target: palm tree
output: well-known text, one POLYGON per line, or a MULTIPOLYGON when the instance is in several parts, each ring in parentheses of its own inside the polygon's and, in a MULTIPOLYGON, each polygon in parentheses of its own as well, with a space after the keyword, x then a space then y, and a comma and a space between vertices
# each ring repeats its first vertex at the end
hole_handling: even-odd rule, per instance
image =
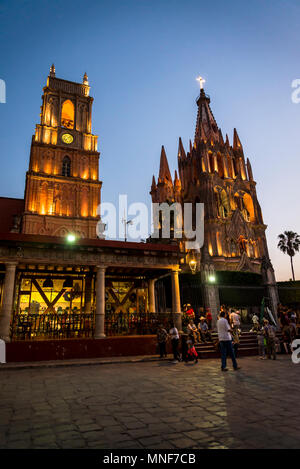
POLYGON ((279 240, 278 244, 278 248, 285 254, 287 254, 290 256, 291 266, 293 279, 295 282, 295 278, 293 264, 293 258, 295 255, 297 251, 298 253, 300 246, 300 237, 297 233, 290 231, 284 231, 284 233, 279 235, 278 236, 279 240))

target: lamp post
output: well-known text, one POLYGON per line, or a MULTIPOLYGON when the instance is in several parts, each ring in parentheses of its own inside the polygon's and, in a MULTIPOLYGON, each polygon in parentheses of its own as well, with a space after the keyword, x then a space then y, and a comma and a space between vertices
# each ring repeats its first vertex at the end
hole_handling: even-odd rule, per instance
POLYGON ((192 274, 196 274, 197 268, 197 264, 198 264, 196 256, 194 251, 190 251, 190 253, 188 255, 189 260, 188 262, 190 269, 192 273, 192 274))
POLYGON ((193 257, 189 262, 189 266, 192 272, 192 274, 195 274, 196 272, 197 267, 197 263, 195 259, 193 257))

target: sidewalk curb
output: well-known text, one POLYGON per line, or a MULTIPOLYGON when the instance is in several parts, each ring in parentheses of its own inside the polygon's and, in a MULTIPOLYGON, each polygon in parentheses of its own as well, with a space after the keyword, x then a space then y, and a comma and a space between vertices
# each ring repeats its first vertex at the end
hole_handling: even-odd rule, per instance
POLYGON ((138 363, 157 362, 155 361, 162 362, 171 361, 171 358, 163 359, 154 356, 146 357, 132 356, 134 357, 124 357, 124 359, 118 358, 114 360, 112 358, 106 360, 96 359, 92 360, 88 359, 80 359, 80 361, 72 360, 63 360, 39 362, 32 362, 10 363, 0 364, 0 372, 3 371, 43 368, 75 367, 97 365, 110 365, 119 364, 138 363))

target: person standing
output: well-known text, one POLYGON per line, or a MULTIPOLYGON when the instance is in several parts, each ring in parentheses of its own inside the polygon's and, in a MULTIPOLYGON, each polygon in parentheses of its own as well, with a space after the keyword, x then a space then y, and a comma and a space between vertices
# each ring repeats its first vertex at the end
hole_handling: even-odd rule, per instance
POLYGON ((276 351, 275 344, 276 334, 275 327, 269 324, 269 322, 266 318, 264 321, 264 335, 266 339, 267 356, 269 360, 272 357, 274 361, 276 358, 276 351))
POLYGON ((290 320, 290 324, 291 338, 293 340, 296 338, 297 334, 297 316, 295 312, 296 311, 290 310, 290 314, 289 316, 290 320))
POLYGON ((191 319, 189 322, 188 326, 187 324, 187 331, 188 335, 192 335, 194 339, 194 342, 200 342, 200 335, 196 326, 193 320, 191 319))
POLYGON ((224 310, 220 312, 219 318, 217 322, 217 329, 219 341, 221 352, 221 371, 229 371, 226 367, 227 359, 227 354, 229 355, 232 361, 234 371, 240 369, 237 364, 233 347, 232 343, 231 330, 228 322, 225 318, 225 312, 224 310))
POLYGON ((179 334, 178 330, 175 326, 174 324, 173 324, 169 331, 169 335, 171 339, 172 348, 174 360, 174 363, 177 363, 177 361, 181 361, 180 355, 178 350, 179 340, 179 334))
POLYGON ((207 307, 206 314, 206 320, 208 327, 208 328, 211 332, 212 326, 212 321, 213 319, 212 314, 209 307, 208 309, 207 307))
POLYGON ((168 334, 166 330, 161 323, 157 331, 157 340, 159 348, 160 355, 160 359, 161 358, 167 357, 166 347, 166 343, 168 336, 168 334))
POLYGON ((204 342, 208 341, 210 342, 212 341, 212 337, 210 332, 209 329, 208 325, 204 316, 203 315, 200 319, 200 322, 198 326, 198 329, 200 333, 201 341, 204 342))
POLYGON ((259 357, 260 359, 264 359, 266 358, 265 353, 265 342, 264 329, 262 328, 257 331, 257 337, 258 345, 259 357))
POLYGON ((239 328, 238 327, 234 327, 232 330, 232 342, 235 355, 236 359, 238 355, 238 350, 240 342, 240 334, 241 332, 239 328))
POLYGON ((230 315, 230 324, 233 330, 234 329, 239 329, 240 327, 240 315, 239 311, 232 310, 231 314, 230 315))

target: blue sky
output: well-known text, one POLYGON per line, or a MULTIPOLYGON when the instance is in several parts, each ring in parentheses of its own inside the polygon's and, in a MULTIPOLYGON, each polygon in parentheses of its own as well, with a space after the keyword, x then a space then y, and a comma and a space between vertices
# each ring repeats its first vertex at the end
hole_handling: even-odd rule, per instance
MULTIPOLYGON (((88 75, 94 100, 93 132, 98 135, 101 154, 100 173, 103 184, 102 199, 108 202, 116 202, 118 194, 126 193, 130 202, 140 201, 150 203, 149 192, 153 173, 157 177, 161 145, 164 144, 172 173, 177 168, 176 153, 180 135, 186 148, 194 135, 198 86, 195 78, 199 73, 206 78, 205 89, 211 97, 211 106, 219 126, 232 140, 233 128, 237 127, 246 155, 250 158, 267 229, 270 254, 279 280, 291 278, 289 259, 277 250, 277 234, 287 229, 300 232, 299 185, 300 163, 300 106, 291 102, 291 81, 300 77, 300 3, 296 0, 213 1, 209 3, 190 0, 114 1, 33 1, 0 1, 0 78, 6 81, 8 103, 0 105, 1 172, 0 177, 1 196, 22 197, 32 135, 39 118, 42 91, 51 63, 55 63, 57 77, 80 82, 85 71, 88 75)), ((300 254, 295 259, 296 277, 300 278, 300 254)))

